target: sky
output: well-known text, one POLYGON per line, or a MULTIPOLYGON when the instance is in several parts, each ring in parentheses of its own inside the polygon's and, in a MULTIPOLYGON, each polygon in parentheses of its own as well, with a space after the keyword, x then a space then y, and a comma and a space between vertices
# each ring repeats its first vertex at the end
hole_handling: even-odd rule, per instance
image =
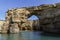
MULTIPOLYGON (((37 6, 43 4, 51 4, 60 2, 60 0, 0 0, 0 20, 5 20, 5 14, 8 9, 13 8, 17 8, 26 7, 33 6, 37 6)), ((37 17, 33 15, 33 16, 29 18, 29 20, 33 20, 38 19, 37 17)))

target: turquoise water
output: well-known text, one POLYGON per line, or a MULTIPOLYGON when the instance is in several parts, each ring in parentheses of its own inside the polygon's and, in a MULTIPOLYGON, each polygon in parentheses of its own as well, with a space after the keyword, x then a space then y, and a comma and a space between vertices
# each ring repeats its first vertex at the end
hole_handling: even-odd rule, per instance
POLYGON ((43 34, 40 32, 36 32, 26 31, 22 31, 18 34, 0 34, 0 40, 60 40, 60 36, 58 34, 58 36, 50 34, 43 34))

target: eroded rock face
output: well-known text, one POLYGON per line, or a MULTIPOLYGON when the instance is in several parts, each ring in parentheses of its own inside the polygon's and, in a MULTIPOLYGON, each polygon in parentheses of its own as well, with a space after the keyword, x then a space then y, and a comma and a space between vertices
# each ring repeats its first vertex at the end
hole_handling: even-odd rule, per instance
MULTIPOLYGON (((26 28, 25 26, 29 26, 25 24, 28 24, 28 21, 27 20, 30 16, 35 15, 39 18, 39 23, 37 24, 41 24, 40 25, 39 29, 41 26, 43 29, 43 31, 52 32, 57 33, 58 32, 59 34, 60 30, 60 3, 55 3, 57 4, 43 4, 39 6, 27 7, 22 8, 10 9, 6 12, 6 21, 9 21, 9 25, 8 28, 10 29, 10 33, 14 32, 13 33, 19 32, 19 30, 20 29, 20 28, 24 26, 26 28), (14 24, 16 23, 17 25, 15 26, 14 24), (18 29, 18 25, 20 27, 18 29), (17 27, 17 29, 15 29, 16 26, 17 27), (13 27, 14 29, 12 29, 13 27), (18 30, 18 31, 15 31, 17 30, 18 30)), ((30 27, 33 27, 31 25, 30 23, 30 27)), ((6 25, 6 27, 7 27, 7 26, 6 25)))
POLYGON ((1 33, 3 25, 5 21, 4 20, 0 20, 0 33, 1 33))
POLYGON ((15 24, 11 24, 10 29, 10 33, 19 33, 19 28, 17 23, 13 23, 15 24))
POLYGON ((2 26, 1 28, 1 30, 2 28, 1 33, 7 33, 9 28, 9 21, 5 21, 2 26))
POLYGON ((20 30, 22 30, 23 26, 26 30, 28 25, 26 24, 28 24, 27 19, 28 18, 27 15, 31 13, 30 12, 24 8, 19 8, 17 9, 11 9, 7 11, 6 16, 6 21, 9 21, 9 27, 8 25, 9 30, 8 28, 8 33, 19 33, 20 30))
POLYGON ((59 15, 51 18, 45 18, 44 21, 41 21, 41 25, 44 25, 42 26, 44 31, 51 32, 55 33, 53 32, 58 33, 60 33, 60 19, 59 15))

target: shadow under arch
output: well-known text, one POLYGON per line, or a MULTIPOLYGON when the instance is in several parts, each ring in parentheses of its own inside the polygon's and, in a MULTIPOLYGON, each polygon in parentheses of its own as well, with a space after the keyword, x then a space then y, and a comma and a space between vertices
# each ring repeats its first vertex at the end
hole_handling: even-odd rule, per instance
MULTIPOLYGON (((36 30, 41 31, 43 30, 43 29, 40 23, 40 18, 38 17, 40 16, 37 11, 38 10, 34 10, 28 15, 28 19, 29 18, 34 15, 35 16, 39 19, 37 19, 39 22, 39 23, 36 23, 40 25, 39 26, 38 28, 40 28, 36 30)), ((33 25, 33 27, 38 27, 34 25, 33 25)), ((34 29, 35 31, 36 29, 37 28, 34 29)), ((32 20, 35 21, 37 20, 32 20)))
POLYGON ((38 13, 36 11, 32 10, 32 11, 28 16, 28 18, 32 16, 33 15, 34 15, 39 18, 38 13))

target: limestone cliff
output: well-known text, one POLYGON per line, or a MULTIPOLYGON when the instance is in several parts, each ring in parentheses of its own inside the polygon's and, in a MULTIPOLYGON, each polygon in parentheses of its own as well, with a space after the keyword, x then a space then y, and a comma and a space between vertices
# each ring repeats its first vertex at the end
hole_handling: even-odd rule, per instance
MULTIPOLYGON (((46 31, 46 32, 60 33, 60 3, 55 3, 55 4, 43 4, 38 6, 32 6, 32 7, 23 7, 23 8, 10 9, 6 12, 6 22, 9 22, 7 23, 8 24, 8 29, 10 33, 13 33, 13 31, 15 31, 14 33, 18 33, 20 28, 21 29, 21 27, 23 27, 26 26, 28 24, 28 21, 27 20, 30 16, 35 15, 39 18, 39 23, 36 24, 40 24, 39 29, 41 27, 43 28, 43 31, 46 31), (15 23, 17 28, 15 28, 15 23), (15 31, 15 29, 18 30, 18 31, 15 31), (14 30, 11 29, 14 29, 14 30), (14 27, 14 28, 13 28, 14 27)), ((30 24, 31 25, 31 24, 30 24)), ((7 31, 7 30, 6 31, 7 31)))

